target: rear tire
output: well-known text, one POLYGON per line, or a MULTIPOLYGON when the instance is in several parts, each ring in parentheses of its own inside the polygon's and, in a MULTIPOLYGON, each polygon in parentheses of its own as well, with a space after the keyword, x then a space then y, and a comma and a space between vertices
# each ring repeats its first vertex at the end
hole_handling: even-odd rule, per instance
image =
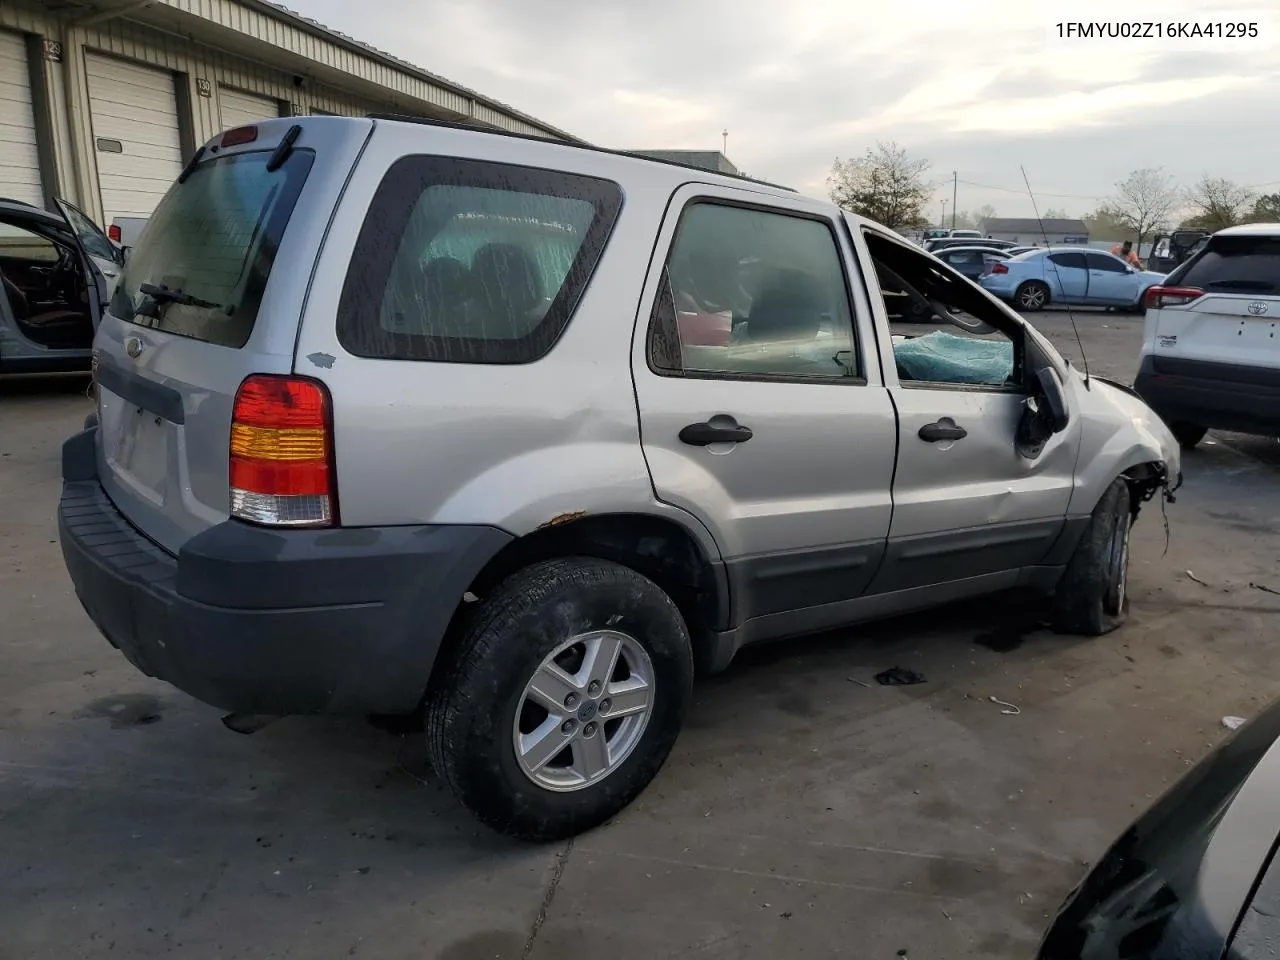
POLYGON ((1050 291, 1047 285, 1040 281, 1029 281, 1018 287, 1014 297, 1014 302, 1018 309, 1028 312, 1037 312, 1043 309, 1050 301, 1050 291))
POLYGON ((1170 431, 1183 449, 1192 449, 1197 446, 1207 433, 1207 428, 1184 421, 1174 421, 1170 426, 1170 431))
POLYGON ((663 590, 647 578, 620 564, 588 558, 566 558, 537 563, 511 576, 478 604, 450 660, 438 668, 427 697, 426 730, 430 760, 463 805, 496 831, 529 841, 552 841, 572 836, 605 822, 628 805, 657 774, 677 738, 691 695, 694 666, 689 634, 679 610, 663 590), (592 656, 600 664, 613 657, 600 685, 590 681, 592 656), (647 700, 635 692, 647 686, 647 700))
POLYGON ((1106 490, 1094 510, 1087 527, 1055 591, 1053 625, 1056 632, 1090 636, 1101 636, 1121 626, 1127 618, 1129 605, 1127 587, 1130 534, 1134 518, 1128 484, 1123 478, 1117 478, 1106 490))

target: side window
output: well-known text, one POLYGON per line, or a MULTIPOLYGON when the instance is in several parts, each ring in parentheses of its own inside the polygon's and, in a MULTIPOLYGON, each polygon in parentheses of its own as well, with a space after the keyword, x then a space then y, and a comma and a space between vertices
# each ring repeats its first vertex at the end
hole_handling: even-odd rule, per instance
POLYGON ((860 377, 847 285, 839 248, 830 224, 823 220, 697 200, 684 208, 651 315, 647 345, 650 365, 656 372, 673 375, 836 380, 860 377))
POLYGON ((1086 263, 1085 256, 1080 253, 1059 253, 1055 254, 1051 254, 1048 259, 1053 263, 1060 267, 1079 269, 1086 269, 1086 263))
POLYGON ((56 262, 59 257, 59 251, 55 244, 47 239, 15 225, 6 223, 0 223, 0 261, 9 260, 21 260, 48 263, 56 262))
POLYGON ((1124 264, 1112 257, 1101 254, 1093 253, 1085 254, 1089 269, 1094 270, 1116 273, 1127 273, 1127 269, 1124 264))
POLYGON ((610 181, 546 170, 471 160, 409 155, 392 165, 378 188, 357 241, 339 305, 338 336, 344 347, 357 356, 404 360, 507 364, 534 362, 551 350, 566 328, 603 251, 622 204, 621 187, 610 181))
POLYGON ((892 333, 896 369, 903 388, 951 388, 1017 391, 1023 390, 1021 330, 1017 322, 971 283, 908 246, 873 231, 863 231, 872 256, 892 333))

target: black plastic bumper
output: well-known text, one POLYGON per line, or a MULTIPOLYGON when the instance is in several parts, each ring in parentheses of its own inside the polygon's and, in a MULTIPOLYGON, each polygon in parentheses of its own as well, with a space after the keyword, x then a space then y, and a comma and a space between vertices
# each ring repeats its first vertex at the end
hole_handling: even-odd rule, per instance
POLYGON ((1280 432, 1280 370, 1248 366, 1182 359, 1146 356, 1143 360, 1134 385, 1141 397, 1168 423, 1182 421, 1199 426, 1266 435, 1280 432))
POLYGON ((101 632, 138 668, 224 710, 272 714, 323 713, 390 713, 413 710, 422 696, 443 635, 462 596, 479 571, 512 537, 488 526, 402 526, 279 531, 228 520, 188 540, 176 558, 141 535, 114 506, 91 469, 96 428, 69 439, 64 447, 64 484, 58 515, 62 552, 78 597, 101 632))

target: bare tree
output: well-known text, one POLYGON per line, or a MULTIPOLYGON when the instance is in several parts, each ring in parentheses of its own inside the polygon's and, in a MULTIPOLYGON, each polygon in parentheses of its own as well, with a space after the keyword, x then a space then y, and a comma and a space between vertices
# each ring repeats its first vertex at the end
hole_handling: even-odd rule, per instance
POLYGON ((1246 187, 1226 179, 1205 174, 1186 194, 1186 200, 1194 212, 1189 222, 1203 229, 1213 231, 1240 223, 1252 211, 1256 195, 1246 187))
POLYGON ((894 230, 917 225, 925 220, 924 209, 930 199, 931 187, 923 178, 929 164, 926 160, 910 158, 904 149, 893 142, 879 142, 860 158, 843 161, 837 158, 828 177, 829 193, 832 201, 843 209, 859 214, 894 230))
POLYGON ((1042 213, 1042 219, 1046 220, 1053 219, 1069 219, 1069 215, 1064 208, 1049 207, 1042 213))
POLYGON ((1168 224, 1171 215, 1179 199, 1179 192, 1171 177, 1164 174, 1161 168, 1143 168, 1131 172, 1126 179, 1116 184, 1116 195, 1107 206, 1112 217, 1128 230, 1136 233, 1136 245, 1140 248, 1145 235, 1168 224))
POLYGON ((986 231, 986 222, 998 216, 996 208, 989 204, 984 204, 977 209, 973 214, 973 220, 976 228, 986 231))

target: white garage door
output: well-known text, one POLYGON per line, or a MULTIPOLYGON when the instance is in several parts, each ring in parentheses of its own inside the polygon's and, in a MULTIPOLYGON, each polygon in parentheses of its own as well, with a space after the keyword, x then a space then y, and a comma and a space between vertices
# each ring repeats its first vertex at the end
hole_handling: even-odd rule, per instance
POLYGON ((115 217, 148 217, 183 168, 173 74, 94 54, 86 54, 91 120, 105 220, 109 225, 115 217))
POLYGON ((22 35, 0 31, 0 195, 42 206, 44 202, 42 193, 25 41, 22 35))
POLYGON ((263 119, 279 117, 279 104, 273 99, 238 91, 221 85, 218 90, 222 130, 251 124, 263 119))

